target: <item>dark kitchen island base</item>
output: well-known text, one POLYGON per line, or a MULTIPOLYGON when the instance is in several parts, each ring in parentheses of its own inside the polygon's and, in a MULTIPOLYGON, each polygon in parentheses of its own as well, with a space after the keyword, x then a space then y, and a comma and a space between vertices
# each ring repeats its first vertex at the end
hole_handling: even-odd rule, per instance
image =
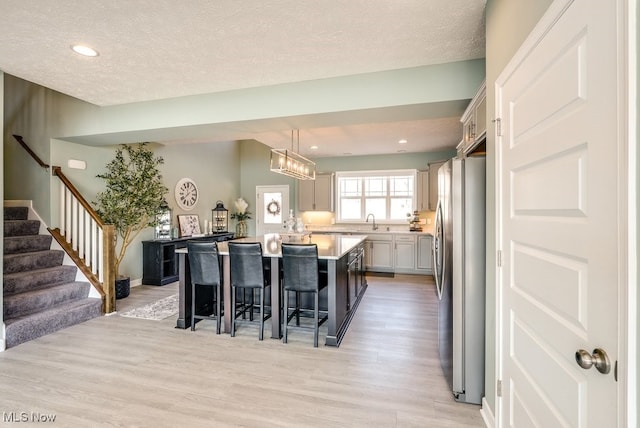
MULTIPOLYGON (((326 302, 321 301, 321 307, 326 307, 328 313, 326 345, 338 347, 344 336, 367 287, 366 279, 364 275, 364 241, 367 236, 315 235, 308 238, 308 242, 318 244, 320 261, 327 263, 328 279, 326 302)), ((190 328, 191 302, 191 289, 185 285, 190 283, 190 279, 186 249, 177 250, 180 259, 179 284, 179 317, 177 321, 177 328, 190 328)), ((263 237, 243 238, 241 242, 263 242, 264 258, 269 258, 271 263, 271 284, 280 284, 279 273, 280 241, 270 234, 263 237)), ((229 267, 228 247, 226 242, 220 242, 219 251, 222 257, 224 292, 224 332, 230 332, 230 306, 229 267)), ((271 337, 279 340, 282 336, 282 325, 280 310, 273 311, 271 319, 272 332, 271 337)), ((196 303, 197 313, 212 313, 210 298, 204 303, 207 296, 199 297, 196 303)), ((271 302, 276 307, 281 308, 279 287, 270 287, 271 302)))

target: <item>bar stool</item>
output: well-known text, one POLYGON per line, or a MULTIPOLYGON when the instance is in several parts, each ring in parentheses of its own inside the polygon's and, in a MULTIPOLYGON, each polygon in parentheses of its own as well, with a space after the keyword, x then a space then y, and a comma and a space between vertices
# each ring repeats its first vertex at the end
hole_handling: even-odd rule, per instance
POLYGON ((319 292, 327 286, 326 275, 321 280, 321 273, 319 267, 317 244, 292 244, 282 243, 282 250, 284 302, 284 322, 283 343, 287 343, 288 328, 313 329, 314 333, 314 347, 318 347, 318 336, 319 328, 328 318, 327 314, 319 320, 319 292), (314 306, 313 310, 314 324, 312 328, 300 326, 300 313, 306 309, 300 309, 300 293, 314 293, 314 306), (293 312, 289 313, 289 292, 294 292, 296 296, 296 305, 293 312), (296 327, 290 327, 288 323, 296 316, 296 327))
POLYGON ((221 327, 222 307, 221 303, 222 297, 220 262, 218 250, 216 242, 202 242, 188 241, 187 244, 189 265, 191 276, 191 331, 195 330, 195 319, 204 320, 202 319, 216 320, 216 333, 220 335, 221 327), (197 291, 199 287, 212 288, 213 299, 212 304, 215 304, 215 311, 214 315, 196 315, 196 311, 197 291))
MULTIPOLYGON (((265 289, 269 284, 266 279, 264 274, 262 246, 259 242, 253 243, 249 243, 229 242, 228 246, 229 250, 230 275, 231 287, 231 306, 232 310, 231 319, 231 329, 230 333, 231 337, 235 336, 236 319, 238 314, 243 314, 247 311, 246 304, 242 306, 239 313, 236 307, 236 291, 238 288, 243 289, 250 289, 253 297, 253 291, 258 289, 260 296, 260 304, 259 302, 260 315, 259 324, 260 322, 259 340, 263 340, 264 330, 264 321, 271 317, 270 313, 265 315, 264 311, 265 303, 265 289)), ((254 306, 252 302, 250 309, 252 315, 254 306)))

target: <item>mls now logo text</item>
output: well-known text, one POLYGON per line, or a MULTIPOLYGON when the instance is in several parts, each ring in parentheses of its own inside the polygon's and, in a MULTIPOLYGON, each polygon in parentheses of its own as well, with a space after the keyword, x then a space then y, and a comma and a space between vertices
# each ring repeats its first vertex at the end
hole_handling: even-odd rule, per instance
POLYGON ((55 422, 56 415, 52 414, 44 414, 36 412, 3 412, 2 417, 2 422, 6 423, 17 422, 15 423, 24 422, 55 422))

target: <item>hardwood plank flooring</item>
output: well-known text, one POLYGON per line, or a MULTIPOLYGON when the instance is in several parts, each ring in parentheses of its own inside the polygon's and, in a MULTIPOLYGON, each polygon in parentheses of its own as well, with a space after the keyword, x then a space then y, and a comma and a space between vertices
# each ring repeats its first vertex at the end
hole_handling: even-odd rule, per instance
MULTIPOLYGON (((313 348, 312 333, 291 331, 288 344, 267 337, 260 343, 255 327, 240 325, 235 339, 226 334, 215 335, 215 322, 204 321, 198 324, 196 331, 174 329, 176 316, 157 321, 128 318, 115 315, 101 317, 10 349, 0 354, 0 411, 3 419, 25 417, 31 422, 39 415, 55 415, 55 425, 68 427, 103 426, 140 427, 210 426, 225 427, 484 427, 478 406, 454 402, 439 364, 437 348, 437 303, 433 282, 426 276, 401 275, 394 278, 368 277, 369 286, 341 346, 313 348)), ((176 283, 161 287, 147 286, 132 287, 130 296, 117 302, 119 313, 176 293, 178 288, 176 283)))

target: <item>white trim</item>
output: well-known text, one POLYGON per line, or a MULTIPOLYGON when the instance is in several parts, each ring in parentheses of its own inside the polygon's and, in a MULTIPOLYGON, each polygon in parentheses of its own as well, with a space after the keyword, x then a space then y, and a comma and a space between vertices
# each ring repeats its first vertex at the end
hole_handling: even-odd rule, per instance
POLYGON ((361 176, 369 177, 382 176, 380 177, 393 176, 399 176, 416 174, 418 169, 412 168, 407 169, 383 170, 373 170, 351 171, 336 171, 335 174, 336 178, 339 177, 363 177, 361 176))
POLYGON ((2 326, 2 334, 0 338, 0 352, 4 352, 6 349, 6 327, 3 321, 2 326))
MULTIPOLYGON (((489 381, 495 385, 498 379, 503 377, 502 345, 503 341, 502 301, 503 289, 503 284, 501 271, 502 263, 497 263, 494 267, 495 271, 495 310, 494 314, 495 318, 495 328, 494 349, 495 355, 494 368, 495 378, 489 381)), ((495 157, 494 161, 495 201, 495 240, 496 252, 500 252, 503 234, 502 229, 502 201, 501 197, 503 184, 502 183, 502 136, 499 136, 495 127, 494 130, 494 137, 495 157)), ((495 118, 502 118, 501 102, 499 102, 502 98, 502 88, 499 77, 494 85, 495 103, 495 118)), ((494 419, 494 424, 497 422, 501 427, 502 399, 497 393, 497 388, 494 394, 494 415, 498 415, 494 419)), ((485 384, 488 382, 485 378, 485 384)))
POLYGON ((620 10, 621 32, 619 45, 623 48, 621 54, 625 62, 625 75, 622 80, 626 86, 619 91, 626 95, 626 104, 622 106, 626 121, 625 135, 627 144, 626 162, 627 174, 627 232, 628 240, 626 248, 627 258, 626 263, 627 283, 626 296, 626 324, 623 324, 624 320, 620 320, 621 325, 626 328, 625 335, 626 348, 624 356, 626 368, 623 372, 626 378, 626 400, 622 400, 620 411, 626 416, 626 426, 637 426, 638 418, 636 406, 638 394, 638 387, 637 382, 638 374, 637 349, 638 345, 636 328, 638 321, 638 293, 636 285, 639 281, 637 264, 638 256, 638 214, 637 209, 638 197, 636 185, 638 181, 638 157, 637 138, 638 114, 637 81, 638 77, 637 60, 637 4, 637 0, 625 0, 620 10))
POLYGON ((482 399, 482 406, 480 410, 481 415, 486 427, 491 428, 495 427, 495 419, 494 415, 491 411, 491 407, 484 396, 482 399))
POLYGON ((7 207, 27 207, 32 208, 33 205, 31 200, 5 200, 4 202, 4 206, 7 207))

